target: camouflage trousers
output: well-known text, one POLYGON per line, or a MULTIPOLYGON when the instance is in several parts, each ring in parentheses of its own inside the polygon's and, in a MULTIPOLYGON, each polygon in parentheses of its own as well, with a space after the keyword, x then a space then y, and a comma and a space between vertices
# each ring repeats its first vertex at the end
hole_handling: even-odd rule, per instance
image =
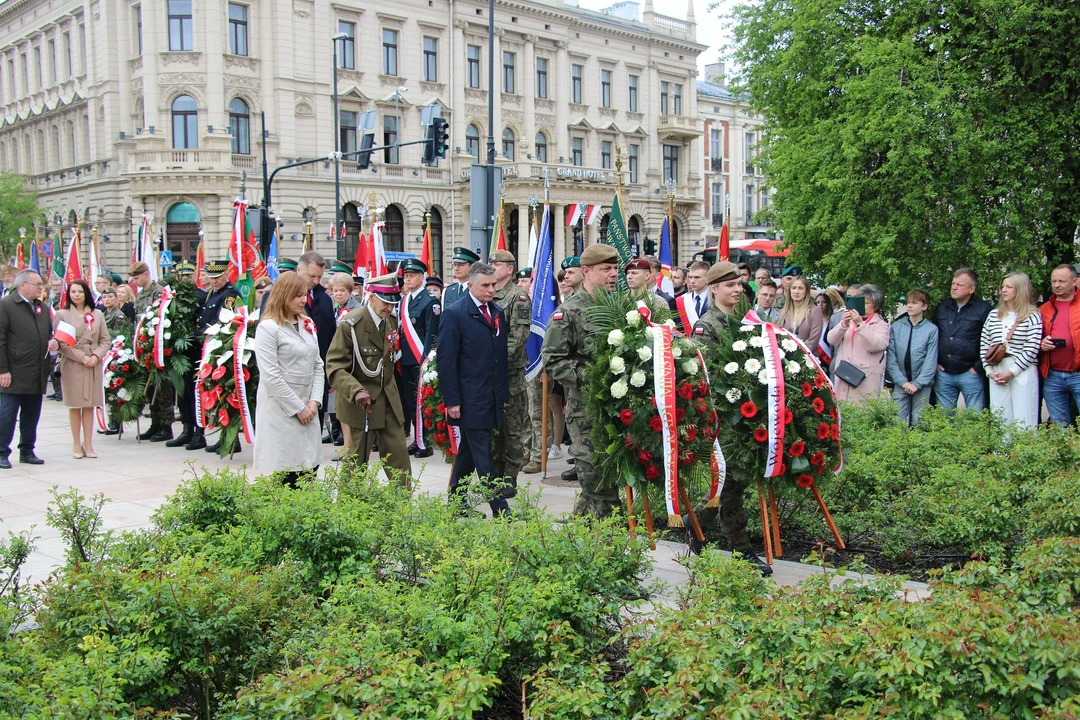
MULTIPOLYGON (((524 438, 525 460, 540 463, 545 450, 542 446, 541 430, 542 414, 542 382, 539 375, 535 380, 531 381, 526 380, 528 400, 528 418, 530 422, 524 438)), ((551 440, 552 425, 550 421, 548 423, 549 445, 551 440)))
POLYGON ((591 426, 580 393, 575 389, 564 386, 567 401, 566 414, 566 424, 571 437, 570 454, 574 459, 581 491, 573 511, 575 515, 586 515, 603 518, 611 515, 620 503, 618 488, 603 486, 595 470, 593 463, 593 446, 591 436, 591 426))
POLYGON ((492 451, 495 470, 505 486, 500 495, 507 498, 513 497, 516 493, 518 475, 525 461, 527 439, 530 433, 529 428, 530 419, 529 412, 530 407, 524 379, 519 383, 514 381, 510 384, 509 401, 504 412, 502 428, 493 436, 492 451))
POLYGON ((171 426, 174 420, 175 389, 172 384, 164 380, 155 391, 152 387, 149 391, 151 421, 154 426, 165 427, 171 426))
POLYGON ((727 477, 721 493, 719 507, 706 508, 699 505, 695 506, 695 512, 703 528, 713 523, 719 514, 720 524, 727 538, 731 550, 744 550, 752 547, 746 530, 748 518, 744 505, 744 494, 748 483, 746 478, 735 472, 729 466, 727 477))

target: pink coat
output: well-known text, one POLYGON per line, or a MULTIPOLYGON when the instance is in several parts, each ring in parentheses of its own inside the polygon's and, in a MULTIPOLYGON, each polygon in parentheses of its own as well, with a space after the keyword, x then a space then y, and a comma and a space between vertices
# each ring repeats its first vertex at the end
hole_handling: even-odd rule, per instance
POLYGON ((867 375, 858 387, 852 387, 839 378, 833 378, 838 400, 852 400, 857 401, 865 397, 875 396, 881 393, 886 368, 885 355, 890 341, 890 325, 884 318, 876 313, 870 319, 857 328, 853 325, 846 329, 839 324, 827 333, 827 340, 835 349, 835 366, 845 360, 867 375))

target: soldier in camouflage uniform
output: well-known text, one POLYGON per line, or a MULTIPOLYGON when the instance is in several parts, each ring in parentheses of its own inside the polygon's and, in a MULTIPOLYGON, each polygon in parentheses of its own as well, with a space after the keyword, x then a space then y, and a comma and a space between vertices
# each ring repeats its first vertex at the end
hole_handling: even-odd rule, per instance
MULTIPOLYGON (((174 417, 174 408, 175 392, 170 382, 162 382, 156 389, 151 391, 151 400, 150 404, 151 422, 150 428, 139 435, 139 439, 159 442, 173 439, 172 424, 174 417)), ((136 315, 136 321, 155 300, 159 298, 163 290, 163 286, 157 282, 152 280, 146 263, 140 261, 132 264, 128 270, 129 276, 139 289, 134 302, 136 315)))
POLYGON ((509 401, 504 411, 503 426, 493 438, 493 458, 496 472, 504 486, 500 494, 505 498, 516 496, 517 478, 525 459, 526 439, 531 433, 529 413, 529 401, 525 371, 528 359, 525 345, 530 333, 531 321, 531 301, 528 294, 513 282, 516 260, 513 254, 504 250, 497 250, 490 255, 490 261, 495 269, 496 291, 494 302, 502 308, 508 325, 508 353, 509 401))
MULTIPOLYGON (((699 347, 708 363, 716 347, 728 330, 732 311, 744 294, 738 266, 729 262, 721 262, 712 266, 706 276, 711 300, 711 307, 694 325, 691 338, 699 347)), ((695 506, 695 511, 703 527, 712 522, 718 514, 732 551, 741 553, 746 559, 757 564, 763 575, 768 576, 772 574, 772 568, 760 559, 751 545, 746 529, 748 519, 744 505, 744 492, 750 479, 728 464, 726 480, 720 495, 719 508, 695 506)), ((699 553, 700 549, 691 531, 688 519, 684 517, 692 550, 699 553)), ((719 378, 713 377, 713 394, 725 392, 719 378)))
POLYGON ((117 292, 114 288, 108 287, 101 294, 102 303, 104 307, 104 319, 111 338, 122 335, 127 339, 130 347, 131 336, 133 325, 128 318, 119 308, 117 292))
POLYGON ((581 289, 560 306, 551 317, 542 347, 542 357, 545 369, 552 380, 562 383, 567 399, 566 422, 571 438, 570 454, 575 459, 581 494, 574 508, 574 514, 607 517, 620 505, 618 489, 613 486, 603 486, 594 469, 591 429, 582 395, 586 367, 593 360, 591 342, 600 331, 586 315, 585 310, 595 304, 594 291, 613 292, 618 277, 619 255, 613 246, 594 243, 581 254, 580 261, 585 274, 581 289))

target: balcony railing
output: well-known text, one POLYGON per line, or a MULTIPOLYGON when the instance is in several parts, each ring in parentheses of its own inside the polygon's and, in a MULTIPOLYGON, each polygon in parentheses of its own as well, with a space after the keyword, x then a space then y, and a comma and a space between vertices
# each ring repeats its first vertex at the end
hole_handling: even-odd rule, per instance
POLYGON ((194 170, 220 168, 223 161, 223 152, 215 150, 181 149, 172 150, 146 151, 134 152, 134 169, 138 171, 171 170, 194 170))
POLYGON ((661 136, 670 136, 691 138, 698 137, 702 134, 702 122, 700 118, 681 115, 661 115, 659 119, 658 130, 661 136))
POLYGON ((710 170, 713 172, 723 172, 723 158, 719 157, 711 157, 710 160, 710 170))
POLYGON ((233 169, 248 170, 254 169, 255 165, 255 161, 254 156, 248 155, 241 155, 233 154, 231 157, 233 169))

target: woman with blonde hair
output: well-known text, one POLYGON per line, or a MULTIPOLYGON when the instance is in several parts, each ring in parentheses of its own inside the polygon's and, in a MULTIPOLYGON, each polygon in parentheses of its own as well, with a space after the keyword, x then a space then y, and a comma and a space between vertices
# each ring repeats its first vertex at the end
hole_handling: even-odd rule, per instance
POLYGON ((1042 319, 1033 301, 1034 295, 1030 279, 1027 274, 1015 272, 1007 274, 1002 280, 999 305, 988 315, 982 329, 980 347, 982 362, 990 382, 990 407, 1002 416, 1006 423, 1015 423, 1030 428, 1037 426, 1039 406, 1039 391, 1037 363, 1042 337, 1042 319))
POLYGON ((825 322, 811 295, 809 284, 803 276, 796 276, 784 290, 785 302, 778 319, 778 324, 798 336, 807 346, 810 351, 816 354, 825 322))

